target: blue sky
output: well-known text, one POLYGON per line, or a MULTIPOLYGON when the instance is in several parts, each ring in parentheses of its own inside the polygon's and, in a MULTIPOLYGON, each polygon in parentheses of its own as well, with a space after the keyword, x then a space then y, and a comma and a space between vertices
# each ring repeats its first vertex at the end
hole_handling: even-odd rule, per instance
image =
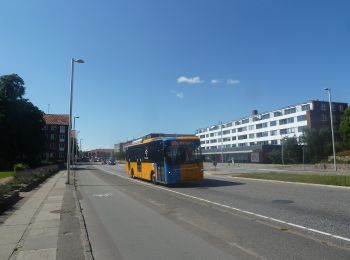
POLYGON ((26 82, 26 97, 46 113, 49 104, 51 113, 68 113, 70 57, 83 58, 87 63, 76 65, 75 84, 74 114, 81 117, 77 122, 77 127, 83 140, 83 148, 111 147, 114 143, 153 132, 178 133, 193 133, 198 128, 248 115, 254 108, 261 112, 312 99, 327 99, 323 87, 332 87, 334 100, 350 102, 350 1, 248 0, 206 1, 202 0, 150 1, 117 0, 93 1, 2 0, 0 4, 1 13, 0 74, 18 73, 26 82))

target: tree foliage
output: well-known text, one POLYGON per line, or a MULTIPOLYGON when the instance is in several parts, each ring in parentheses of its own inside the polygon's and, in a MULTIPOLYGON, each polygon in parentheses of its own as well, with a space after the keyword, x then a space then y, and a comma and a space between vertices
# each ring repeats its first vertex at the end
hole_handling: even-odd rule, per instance
POLYGON ((281 156, 281 150, 279 149, 274 148, 272 151, 267 154, 267 158, 269 159, 271 163, 276 164, 280 164, 282 163, 281 156))
POLYGON ((310 159, 312 162, 316 162, 320 161, 324 159, 330 154, 332 150, 331 131, 329 127, 324 127, 320 129, 308 129, 306 130, 303 138, 305 144, 306 143, 308 147, 308 155, 310 159))
POLYGON ((25 91, 23 79, 14 73, 10 75, 5 75, 0 77, 0 145, 0 168, 5 168, 10 169, 17 162, 23 162, 34 166, 39 160, 44 148, 44 135, 42 130, 44 125, 43 114, 39 109, 26 99, 23 98, 25 91))
POLYGON ((297 139, 298 138, 293 137, 291 138, 285 138, 283 142, 284 158, 284 162, 288 164, 293 164, 300 163, 302 160, 302 153, 303 153, 301 144, 300 146, 297 139))
POLYGON ((339 130, 343 145, 347 148, 350 148, 350 108, 347 108, 344 113, 342 117, 340 125, 339 130))

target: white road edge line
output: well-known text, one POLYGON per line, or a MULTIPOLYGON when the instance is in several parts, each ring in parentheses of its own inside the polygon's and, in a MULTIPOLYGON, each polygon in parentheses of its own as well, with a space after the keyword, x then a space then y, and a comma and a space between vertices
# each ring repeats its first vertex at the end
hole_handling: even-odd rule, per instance
POLYGON ((170 192, 186 197, 218 206, 226 208, 243 213, 253 216, 265 219, 282 224, 288 225, 297 228, 319 234, 342 240, 349 242, 350 242, 350 238, 340 236, 329 233, 300 225, 292 223, 266 216, 252 212, 244 210, 223 204, 204 199, 194 196, 172 190, 167 188, 144 182, 143 182, 139 180, 120 175, 110 171, 99 167, 93 166, 103 171, 116 176, 144 185, 170 192))

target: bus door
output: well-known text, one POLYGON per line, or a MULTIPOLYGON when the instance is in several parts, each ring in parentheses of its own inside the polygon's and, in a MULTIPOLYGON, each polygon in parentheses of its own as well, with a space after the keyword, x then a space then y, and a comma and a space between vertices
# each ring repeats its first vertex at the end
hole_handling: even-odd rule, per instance
POLYGON ((142 164, 141 159, 137 159, 137 170, 138 172, 142 172, 142 164))
POLYGON ((163 183, 164 183, 165 180, 164 175, 164 165, 159 163, 158 165, 157 163, 157 174, 156 178, 158 182, 163 183))

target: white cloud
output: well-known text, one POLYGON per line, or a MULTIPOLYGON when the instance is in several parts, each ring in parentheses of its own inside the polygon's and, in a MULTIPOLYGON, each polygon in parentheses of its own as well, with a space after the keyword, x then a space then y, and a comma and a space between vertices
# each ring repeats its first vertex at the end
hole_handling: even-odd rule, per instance
POLYGON ((211 82, 211 84, 215 84, 219 83, 219 80, 215 79, 212 79, 211 82))
POLYGON ((181 90, 181 92, 174 91, 176 90, 171 90, 171 93, 175 94, 176 97, 180 99, 183 99, 184 98, 184 94, 181 90))
POLYGON ((177 79, 177 83, 182 84, 180 83, 195 84, 199 84, 204 82, 199 78, 201 77, 196 76, 191 78, 189 77, 181 76, 177 79))
POLYGON ((240 83, 240 81, 239 80, 229 79, 227 81, 228 86, 229 85, 235 85, 240 83))

